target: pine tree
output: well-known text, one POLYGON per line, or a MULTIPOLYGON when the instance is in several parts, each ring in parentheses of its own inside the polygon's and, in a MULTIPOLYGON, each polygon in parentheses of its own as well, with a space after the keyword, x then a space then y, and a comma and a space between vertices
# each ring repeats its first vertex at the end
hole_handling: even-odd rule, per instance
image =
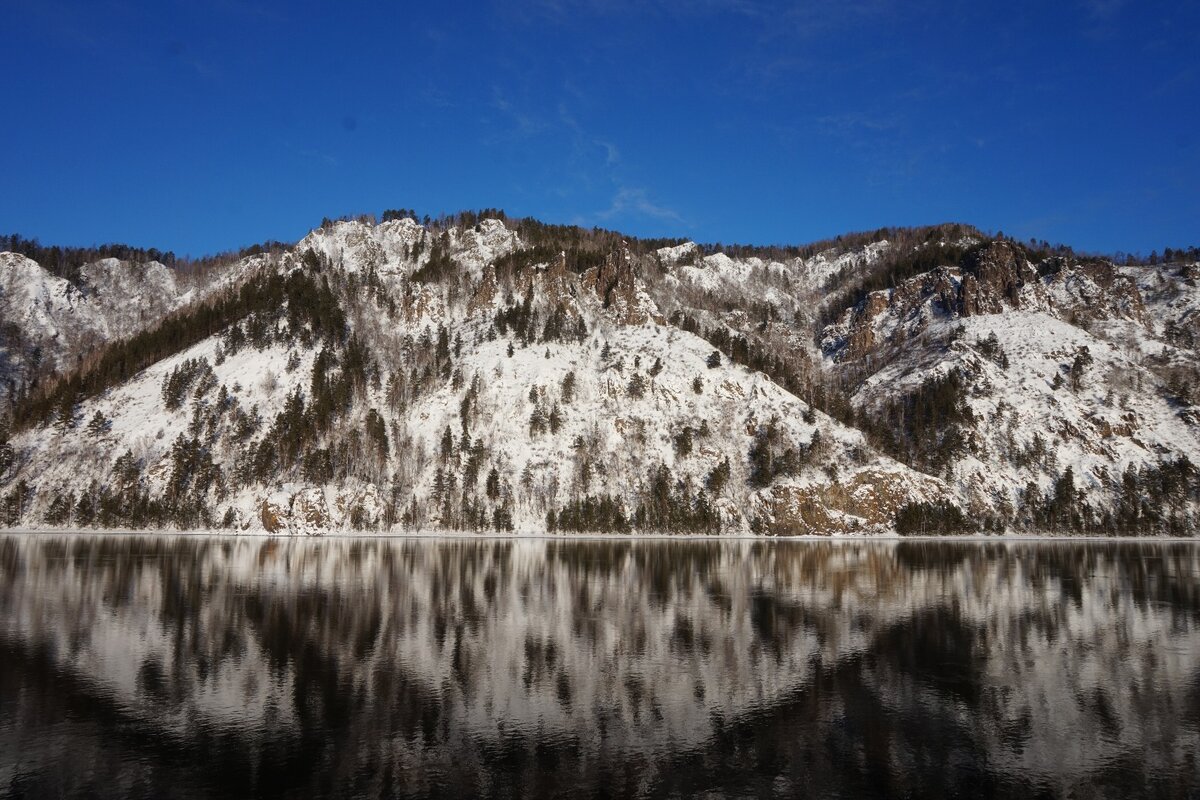
POLYGON ((70 492, 64 492, 56 495, 46 514, 46 522, 52 525, 64 526, 69 524, 74 511, 75 501, 74 495, 70 492))
POLYGON ((0 479, 4 476, 16 461, 16 452, 1 432, 0 434, 0 479))
POLYGON ((682 430, 673 437, 673 445, 676 455, 681 458, 685 458, 691 454, 693 445, 693 430, 689 427, 685 426, 682 430))
POLYGON ((58 413, 58 425, 64 430, 72 429, 75 427, 79 401, 77 393, 69 389, 62 394, 59 404, 58 413))
POLYGON ((486 495, 490 500, 494 501, 498 499, 500 495, 500 476, 497 468, 493 467, 490 471, 486 479, 485 490, 486 495))
POLYGON ((720 495, 728 482, 731 474, 731 465, 727 455, 720 463, 709 472, 705 482, 709 492, 713 495, 720 495))
POLYGON ((1070 378, 1072 391, 1078 392, 1082 385, 1082 381, 1086 368, 1093 363, 1093 359, 1087 347, 1084 345, 1076 355, 1072 363, 1070 370, 1070 378))
POLYGON ((107 432, 111 426, 110 422, 101 411, 96 411, 87 426, 87 433, 95 439, 107 432))

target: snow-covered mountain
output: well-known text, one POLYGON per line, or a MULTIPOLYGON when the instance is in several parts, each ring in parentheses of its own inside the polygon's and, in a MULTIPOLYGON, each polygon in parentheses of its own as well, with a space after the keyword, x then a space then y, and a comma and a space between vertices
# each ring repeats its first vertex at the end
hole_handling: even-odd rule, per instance
POLYGON ((161 264, 103 261, 81 267, 77 281, 54 276, 21 254, 0 253, 0 307, 8 334, 0 362, 8 379, 9 430, 0 446, 4 522, 11 525, 216 527, 309 533, 338 529, 816 533, 1021 529, 1193 532, 1200 517, 1200 404, 1195 333, 1200 325, 1200 264, 1119 265, 987 238, 964 226, 878 231, 803 248, 717 250, 688 242, 638 242, 613 233, 462 214, 449 222, 347 220, 323 225, 291 248, 250 256, 219 270, 183 277, 161 264))
POLYGON ((166 315, 195 303, 237 276, 229 271, 214 273, 202 281, 181 276, 176 271, 156 261, 135 262, 106 258, 83 265, 75 283, 50 272, 34 261, 18 253, 0 252, 0 317, 5 327, 0 333, 0 398, 9 399, 20 390, 35 386, 39 378, 60 374, 79 366, 89 354, 111 341, 124 339, 161 321, 166 315))
MULTIPOLYGON (((904 461, 938 474, 956 486, 975 515, 995 515, 1032 525, 1061 525, 1090 497, 1098 514, 1112 514, 1114 527, 1137 529, 1147 510, 1155 515, 1175 501, 1181 510, 1195 500, 1195 464, 1200 463, 1200 431, 1195 380, 1198 365, 1195 332, 1200 329, 1200 296, 1190 265, 1120 268, 1106 262, 1078 263, 1060 260, 1033 264, 1020 247, 1008 242, 982 243, 968 253, 961 266, 944 266, 900 282, 894 289, 873 292, 822 331, 822 346, 835 371, 852 377, 852 403, 863 425, 909 456, 904 461), (1069 469, 1069 481, 1082 498, 1062 497, 1064 509, 1044 509, 1069 469), (939 426, 941 439, 920 435, 921 427, 939 426)), ((1181 519, 1175 527, 1183 531, 1196 523, 1181 519)))

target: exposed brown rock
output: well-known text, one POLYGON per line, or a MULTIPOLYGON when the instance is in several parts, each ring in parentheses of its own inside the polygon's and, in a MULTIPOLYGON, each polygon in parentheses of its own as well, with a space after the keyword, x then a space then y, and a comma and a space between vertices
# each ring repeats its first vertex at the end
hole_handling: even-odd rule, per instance
POLYGON ((401 300, 400 308, 403 318, 408 322, 415 322, 434 313, 436 307, 436 301, 431 291, 423 285, 419 285, 414 288, 411 283, 401 300))
POLYGON ((1069 288, 1067 294, 1072 300, 1061 311, 1088 318, 1125 318, 1145 323, 1145 308, 1142 296, 1135 283, 1127 277, 1120 275, 1110 262, 1090 262, 1063 269, 1052 282, 1067 284, 1069 288), (1092 291, 1083 291, 1080 286, 1095 287, 1092 291))
POLYGON ((909 477, 882 470, 869 469, 854 475, 845 481, 816 486, 799 487, 784 485, 773 486, 758 495, 768 514, 765 532, 781 536, 804 535, 826 535, 887 529, 893 526, 897 512, 906 504, 927 496, 949 494, 949 490, 934 478, 928 478, 923 485, 914 485, 909 477))
POLYGON ((565 253, 558 258, 552 261, 548 267, 540 276, 540 282, 543 295, 551 307, 561 309, 573 318, 581 315, 575 302, 576 288, 575 277, 567 270, 565 253))
POLYGON ((849 332, 845 349, 842 356, 843 360, 854 360, 862 357, 872 351, 877 343, 874 328, 874 320, 889 307, 889 294, 885 290, 870 294, 860 307, 847 313, 850 314, 849 332))
POLYGON ((550 309, 560 310, 572 319, 578 318, 581 314, 576 302, 579 289, 576 277, 567 268, 565 254, 561 254, 549 262, 544 270, 527 270, 520 275, 517 289, 523 296, 533 289, 536 297, 550 309))
POLYGON ((592 292, 601 302, 604 308, 617 323, 627 325, 641 325, 653 318, 659 322, 663 321, 651 305, 650 309, 640 296, 638 283, 629 252, 624 248, 609 255, 604 264, 587 270, 580 278, 580 284, 583 290, 592 292))
POLYGON ((293 498, 291 504, 291 518, 293 525, 307 532, 319 531, 331 527, 332 520, 325 500, 324 493, 320 488, 312 487, 299 491, 293 498))
POLYGON ((1057 265, 1057 271, 1044 279, 1027 261, 1023 250, 1008 242, 1000 241, 991 243, 969 257, 962 268, 944 266, 906 280, 892 289, 873 292, 857 307, 847 311, 840 322, 845 332, 828 346, 840 361, 860 360, 885 344, 897 344, 921 332, 936 315, 964 316, 999 314, 1011 309, 1036 308, 1056 311, 1065 319, 1086 321, 1095 318, 1123 318, 1145 323, 1145 305, 1135 282, 1121 275, 1111 263, 1099 261, 1057 265), (884 341, 876 333, 880 316, 887 314, 898 322, 884 341))
POLYGON ((489 265, 486 269, 468 304, 468 313, 473 315, 480 311, 488 311, 493 308, 495 299, 498 292, 498 284, 496 272, 494 265, 489 265))
POLYGON ((993 242, 976 255, 962 279, 955 309, 964 316, 1001 313, 1008 308, 1021 308, 1020 290, 1028 283, 1037 279, 1037 273, 1027 263, 1022 253, 1008 242, 993 242))
POLYGON ((280 506, 270 498, 262 500, 260 512, 263 526, 266 531, 270 533, 275 533, 285 529, 285 524, 284 520, 288 513, 288 511, 280 506))

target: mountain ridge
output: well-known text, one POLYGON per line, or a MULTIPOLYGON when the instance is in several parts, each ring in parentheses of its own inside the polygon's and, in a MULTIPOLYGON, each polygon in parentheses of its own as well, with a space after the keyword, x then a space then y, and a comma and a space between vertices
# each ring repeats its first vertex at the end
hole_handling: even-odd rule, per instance
POLYGON ((292 246, 266 249, 186 275, 155 262, 104 261, 82 266, 74 283, 15 253, 0 254, 0 308, 6 323, 0 358, 7 432, 0 453, 3 522, 10 525, 173 527, 308 532, 342 529, 552 530, 793 534, 1023 530, 1194 534, 1200 507, 1200 421, 1195 331, 1200 327, 1199 263, 1123 264, 988 236, 962 224, 876 231, 804 247, 723 250, 680 240, 638 241, 610 231, 551 225, 484 212, 422 224, 409 214, 327 222, 292 246))

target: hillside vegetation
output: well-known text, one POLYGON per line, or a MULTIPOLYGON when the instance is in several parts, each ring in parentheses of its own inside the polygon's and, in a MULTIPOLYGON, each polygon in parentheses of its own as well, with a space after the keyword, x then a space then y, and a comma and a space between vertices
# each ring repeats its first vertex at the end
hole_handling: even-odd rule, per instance
POLYGON ((1068 248, 987 236, 965 225, 879 230, 800 247, 703 246, 685 240, 636 240, 612 231, 546 224, 489 210, 432 220, 398 209, 381 217, 327 221, 294 246, 272 243, 202 262, 118 246, 71 251, 4 236, 0 256, 0 523, 11 526, 216 528, 278 532, 442 530, 466 531, 817 534, 1030 531, 1191 535, 1200 523, 1200 266, 1194 249, 1170 249, 1143 262, 1079 256, 1068 248))

